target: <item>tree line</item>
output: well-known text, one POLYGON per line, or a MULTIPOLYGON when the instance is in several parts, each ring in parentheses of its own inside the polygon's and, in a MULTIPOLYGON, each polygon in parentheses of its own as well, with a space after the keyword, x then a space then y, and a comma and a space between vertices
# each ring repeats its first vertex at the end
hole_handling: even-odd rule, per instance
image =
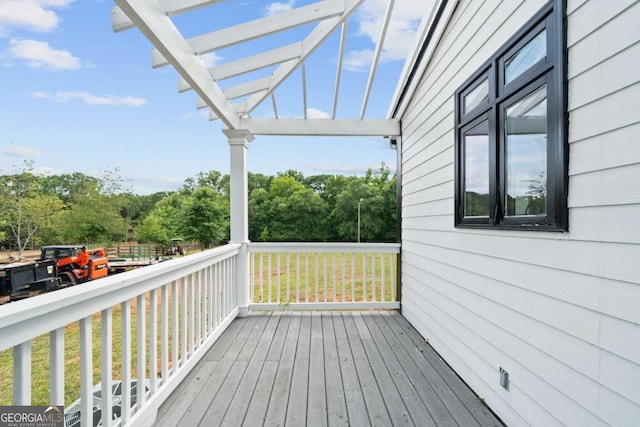
MULTIPOLYGON (((45 176, 33 174, 33 163, 26 162, 20 173, 0 176, 0 244, 3 248, 19 251, 51 244, 105 244, 130 241, 168 246, 174 237, 206 248, 225 243, 229 240, 229 176, 216 171, 201 172, 186 180, 179 190, 138 196, 127 189, 117 170, 107 171, 101 179, 80 173, 45 176)), ((360 239, 364 242, 390 242, 396 240, 396 178, 383 163, 378 170, 368 170, 364 176, 324 175, 305 176, 299 171, 291 170, 271 176, 253 173, 248 174, 249 238, 254 241, 356 241, 358 234, 358 206, 360 206, 360 239)))

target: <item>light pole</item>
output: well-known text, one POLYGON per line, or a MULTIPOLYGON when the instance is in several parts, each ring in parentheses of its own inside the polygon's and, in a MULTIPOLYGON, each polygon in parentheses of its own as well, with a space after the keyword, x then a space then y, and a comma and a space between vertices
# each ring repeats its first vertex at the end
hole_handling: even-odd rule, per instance
POLYGON ((360 243, 360 225, 361 221, 360 220, 361 204, 363 201, 363 199, 361 198, 358 203, 357 210, 357 220, 358 226, 357 235, 357 242, 360 243))

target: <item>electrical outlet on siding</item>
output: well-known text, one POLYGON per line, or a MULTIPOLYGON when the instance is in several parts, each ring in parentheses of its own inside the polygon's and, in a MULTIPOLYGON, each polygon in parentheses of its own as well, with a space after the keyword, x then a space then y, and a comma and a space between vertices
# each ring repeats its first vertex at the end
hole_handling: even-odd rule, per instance
POLYGON ((501 367, 500 368, 500 385, 508 391, 509 389, 509 373, 501 367))

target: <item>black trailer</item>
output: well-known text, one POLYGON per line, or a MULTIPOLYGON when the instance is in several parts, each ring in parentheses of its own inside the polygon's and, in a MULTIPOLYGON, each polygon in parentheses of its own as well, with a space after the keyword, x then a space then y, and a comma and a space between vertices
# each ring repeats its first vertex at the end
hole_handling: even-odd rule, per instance
POLYGON ((62 286, 58 274, 56 260, 51 259, 24 263, 17 263, 0 265, 0 303, 4 303, 30 297, 42 293, 58 289, 62 286))

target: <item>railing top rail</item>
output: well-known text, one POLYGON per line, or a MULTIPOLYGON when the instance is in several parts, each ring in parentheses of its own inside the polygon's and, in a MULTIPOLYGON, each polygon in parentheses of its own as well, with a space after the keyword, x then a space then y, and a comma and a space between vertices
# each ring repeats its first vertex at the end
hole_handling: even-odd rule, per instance
POLYGON ((2 306, 0 310, 0 351, 11 347, 115 305, 170 282, 179 279, 213 264, 232 257, 239 253, 241 245, 237 243, 231 243, 224 246, 181 258, 166 261, 143 268, 104 278, 98 281, 59 290, 2 306))
POLYGON ((395 253, 400 253, 400 243, 360 243, 338 242, 252 242, 248 244, 249 252, 318 252, 327 253, 336 252, 395 253))

